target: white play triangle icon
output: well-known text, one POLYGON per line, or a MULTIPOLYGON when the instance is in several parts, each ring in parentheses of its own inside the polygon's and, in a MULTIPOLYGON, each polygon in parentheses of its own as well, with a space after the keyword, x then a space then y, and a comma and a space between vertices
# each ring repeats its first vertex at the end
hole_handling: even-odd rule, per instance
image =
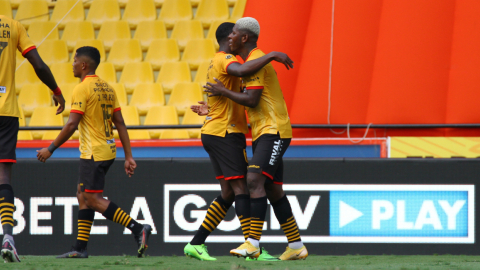
POLYGON ((362 216, 363 216, 363 213, 342 201, 339 201, 339 227, 341 228, 362 216))

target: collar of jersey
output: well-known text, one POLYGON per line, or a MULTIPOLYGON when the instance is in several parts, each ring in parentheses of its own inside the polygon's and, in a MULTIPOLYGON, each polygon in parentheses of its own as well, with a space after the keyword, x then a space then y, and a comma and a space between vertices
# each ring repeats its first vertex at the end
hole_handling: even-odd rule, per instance
POLYGON ((83 82, 86 78, 91 77, 99 77, 96 75, 87 75, 87 77, 86 75, 82 81, 83 82))
POLYGON ((258 50, 258 47, 255 48, 251 51, 247 57, 247 60, 246 58, 245 62, 248 61, 249 58, 254 51, 258 50))

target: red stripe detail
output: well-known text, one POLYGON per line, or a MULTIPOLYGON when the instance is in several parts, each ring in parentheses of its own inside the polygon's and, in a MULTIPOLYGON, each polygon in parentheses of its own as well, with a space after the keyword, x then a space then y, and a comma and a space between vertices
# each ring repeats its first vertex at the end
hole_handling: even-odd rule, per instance
POLYGON ((16 163, 16 160, 12 159, 0 159, 0 163, 16 163))
POLYGON ((262 174, 266 175, 266 176, 272 180, 273 180, 273 176, 272 176, 264 171, 262 171, 262 174))
POLYGON ((86 75, 82 81, 83 82, 86 78, 91 77, 99 77, 96 75, 86 75))
POLYGON ((283 182, 279 182, 273 181, 274 184, 283 185, 283 182))
POLYGON ((32 46, 23 51, 22 56, 25 56, 25 54, 34 49, 36 49, 36 46, 32 46))
POLYGON ((83 116, 84 112, 76 110, 72 110, 69 112, 74 113, 75 113, 82 114, 83 116))
POLYGON ((104 191, 102 190, 93 190, 85 189, 85 192, 92 193, 101 193, 104 191))
POLYGON ((241 176, 234 176, 225 178, 225 180, 240 179, 244 178, 244 175, 239 175, 241 176))
POLYGON ((253 90, 260 89, 264 89, 264 87, 262 86, 249 86, 251 87, 246 87, 246 90, 253 90))
POLYGON ((57 85, 57 87, 54 91, 53 89, 53 94, 58 96, 59 95, 63 94, 62 93, 59 87, 57 85))
POLYGON ((248 61, 249 58, 254 51, 258 50, 258 48, 254 48, 249 54, 247 57, 247 60, 246 58, 245 62, 248 61))
POLYGON ((233 61, 228 64, 227 65, 225 68, 225 70, 227 70, 229 65, 235 63, 240 63, 237 61, 233 61))
POLYGON ((115 108, 113 112, 120 111, 121 109, 121 107, 117 107, 119 108, 115 108))
POLYGON ((222 174, 221 176, 217 176, 216 179, 221 179, 225 177, 223 176, 222 174))

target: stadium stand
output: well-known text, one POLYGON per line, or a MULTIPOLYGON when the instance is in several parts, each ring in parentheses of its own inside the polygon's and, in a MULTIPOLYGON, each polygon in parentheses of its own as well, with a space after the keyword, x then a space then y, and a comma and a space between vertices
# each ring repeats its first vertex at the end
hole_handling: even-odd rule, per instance
POLYGON ((121 107, 122 114, 124 119, 124 121, 127 126, 132 125, 140 125, 140 120, 137 108, 135 107, 137 106, 123 106, 125 107, 121 107))
POLYGON ((85 17, 84 6, 83 8, 82 2, 78 2, 77 0, 61 0, 56 3, 51 16, 50 21, 55 23, 59 23, 59 29, 64 29, 66 24, 70 22, 80 22, 84 21, 85 17))
POLYGON ((39 22, 44 22, 49 20, 49 12, 47 2, 43 0, 22 0, 19 5, 14 19, 19 21, 24 25, 27 30, 32 23, 39 22))
POLYGON ((127 106, 127 100, 128 102, 126 91, 124 86, 123 83, 109 83, 112 88, 114 89, 117 96, 117 98, 121 107, 127 106))
POLYGON ((216 52, 213 41, 209 39, 198 39, 194 40, 190 40, 188 43, 182 56, 182 61, 186 61, 189 65, 191 70, 197 70, 200 64, 204 62, 213 58, 216 52))
POLYGON ((18 133, 17 140, 33 140, 33 137, 31 132, 30 131, 26 131, 20 130, 18 133))
POLYGON ((23 86, 27 84, 37 84, 41 83, 32 66, 30 63, 25 63, 21 66, 20 66, 16 72, 15 80, 16 94, 18 95, 20 92, 23 86))
POLYGON ((68 62, 69 56, 68 50, 65 41, 61 40, 45 40, 43 44, 37 49, 39 54, 47 65, 50 66, 55 63, 61 63, 68 62))
POLYGON ((154 78, 152 68, 150 63, 146 62, 131 62, 126 64, 123 71, 119 82, 124 84, 127 94, 132 94, 135 87, 140 83, 150 83, 154 82, 154 78))
POLYGON ((52 64, 50 68, 52 73, 56 79, 57 84, 67 84, 71 83, 76 84, 80 83, 80 79, 75 77, 74 76, 71 63, 65 63, 56 63, 52 64))
POLYGON ((165 1, 166 0, 154 0, 155 5, 157 8, 161 8, 163 5, 165 1))
POLYGON ((4 15, 11 18, 13 17, 12 14, 12 10, 11 5, 9 0, 0 0, 0 15, 4 15))
POLYGON ((233 6, 238 2, 240 1, 238 0, 227 0, 228 7, 229 6, 233 6))
POLYGON ((56 23, 50 21, 46 21, 44 22, 38 22, 34 23, 30 26, 28 30, 28 34, 32 42, 37 45, 43 40, 46 38, 46 40, 58 40, 59 38, 59 33, 57 28, 55 28, 56 24, 56 23))
POLYGON ((201 63, 198 68, 197 71, 194 82, 199 83, 201 87, 202 86, 206 84, 206 78, 209 66, 211 62, 211 60, 207 60, 207 61, 201 63))
POLYGON ((189 107, 193 104, 197 104, 197 102, 204 99, 202 93, 201 89, 198 83, 194 83, 190 82, 191 83, 177 83, 174 87, 171 94, 169 99, 167 105, 171 106, 175 106, 177 109, 178 115, 183 116, 186 110, 189 110, 189 107))
POLYGON ((22 88, 18 97, 18 102, 20 107, 22 107, 25 116, 29 118, 32 114, 35 108, 42 107, 48 107, 52 105, 51 96, 51 92, 46 85, 42 84, 25 84, 22 88))
POLYGON ((128 130, 129 138, 132 140, 146 140, 150 139, 150 136, 148 131, 146 130, 134 130, 130 129, 128 130))
POLYGON ((117 81, 116 76, 116 72, 114 67, 112 63, 106 62, 101 62, 98 66, 96 70, 96 75, 97 75, 108 83, 116 83, 117 81))
POLYGON ((171 35, 171 38, 176 39, 180 50, 183 51, 188 42, 193 39, 200 39, 204 38, 203 28, 201 22, 197 20, 193 20, 189 21, 178 21, 176 22, 171 35))
MULTIPOLYGON (((116 0, 93 0, 90 7, 86 20, 92 22, 95 29, 100 29, 103 23, 108 22, 116 22, 120 20, 120 15, 121 15, 120 11, 119 4, 116 0)), ((103 39, 100 36, 99 39, 103 39)))
POLYGON ((159 138, 160 139, 190 139, 188 131, 181 129, 174 129, 172 130, 166 130, 162 132, 159 138))
POLYGON ((172 29, 177 21, 187 20, 191 20, 193 16, 192 9, 190 2, 190 0, 165 0, 159 15, 158 19, 163 21, 168 29, 172 29))
POLYGON ((61 40, 65 41, 68 49, 71 53, 76 46, 79 41, 84 40, 95 40, 95 35, 93 26, 91 22, 85 21, 81 21, 77 22, 72 21, 65 24, 65 28, 63 32, 61 40))
MULTIPOLYGON (((154 106, 149 109, 144 122, 144 125, 177 125, 179 124, 177 111, 175 106, 154 106)), ((149 131, 151 139, 158 139, 163 130, 164 131, 167 129, 154 129, 149 131)))
POLYGON ((230 19, 232 22, 236 22, 238 19, 242 18, 245 10, 247 0, 238 0, 234 1, 228 1, 229 5, 232 3, 234 5, 232 13, 230 17, 230 19))
POLYGON ((123 39, 131 39, 131 36, 129 27, 128 22, 124 21, 108 21, 103 23, 98 34, 97 39, 103 41, 105 49, 108 53, 112 47, 114 42, 123 39))
MULTIPOLYGON (((181 124, 184 125, 201 125, 203 124, 205 120, 205 116, 200 116, 196 113, 190 110, 186 110, 181 124)), ((200 134, 200 129, 185 129, 188 131, 190 139, 191 138, 197 138, 200 134)))
POLYGON ((67 116, 70 114, 71 106, 72 96, 74 88, 78 85, 78 81, 77 83, 59 83, 59 87, 62 89, 62 93, 64 97, 65 101, 65 109, 63 112, 63 116, 67 116))
POLYGON ((19 126, 22 127, 26 126, 26 118, 24 114, 23 110, 21 106, 19 106, 20 115, 19 120, 19 126))
MULTIPOLYGON (((62 114, 56 115, 57 107, 36 107, 33 112, 30 121, 29 126, 39 126, 43 127, 50 126, 63 126, 64 122, 63 119, 62 114)), ((34 139, 41 139, 46 131, 36 130, 31 132, 34 139)))
POLYGON ((175 62, 180 60, 180 55, 177 43, 174 39, 157 39, 153 40, 149 49, 146 55, 145 60, 147 62, 151 62, 153 70, 160 70, 163 64, 167 62, 175 62))
POLYGON ((164 93, 169 94, 171 93, 173 88, 177 83, 184 82, 192 82, 190 70, 187 62, 168 62, 163 64, 163 66, 158 75, 157 82, 162 84, 164 93))
POLYGON ((216 52, 219 48, 219 45, 216 39, 216 38, 215 34, 218 27, 218 26, 224 22, 226 21, 224 20, 217 20, 212 22, 210 27, 206 38, 209 39, 211 39, 214 43, 216 52))
MULTIPOLYGON (((138 39, 141 43, 142 51, 146 51, 150 48, 153 41, 157 39, 167 39, 167 33, 165 25, 163 21, 143 21, 139 22, 137 28, 135 32, 134 39, 138 39)), ((154 46, 153 48, 161 49, 161 47, 154 46)), ((178 52, 178 47, 177 50, 178 52)))
POLYGON ((225 0, 201 0, 198 6, 196 14, 195 19, 202 22, 204 28, 210 27, 211 23, 217 20, 222 20, 226 21, 229 17, 229 11, 228 6, 225 0))
POLYGON ((131 29, 136 29, 139 22, 144 21, 154 21, 156 18, 156 8, 153 0, 128 0, 127 4, 124 11, 122 20, 127 21, 131 29))
POLYGON ((79 40, 77 41, 74 49, 72 55, 71 60, 73 63, 73 59, 75 55, 76 50, 81 47, 86 46, 91 46, 96 48, 99 50, 101 58, 101 62, 104 62, 106 59, 106 54, 104 46, 102 41, 100 40, 90 39, 87 39, 83 40, 79 40))
POLYGON ((141 83, 136 86, 131 98, 129 105, 132 106, 136 106, 138 110, 140 116, 146 115, 149 109, 154 106, 161 106, 165 105, 165 100, 164 95, 161 84, 155 83, 141 83))
POLYGON ((125 64, 129 62, 142 62, 142 53, 141 46, 139 41, 135 39, 121 39, 114 42, 107 60, 108 62, 112 63, 117 71, 122 70, 125 64))

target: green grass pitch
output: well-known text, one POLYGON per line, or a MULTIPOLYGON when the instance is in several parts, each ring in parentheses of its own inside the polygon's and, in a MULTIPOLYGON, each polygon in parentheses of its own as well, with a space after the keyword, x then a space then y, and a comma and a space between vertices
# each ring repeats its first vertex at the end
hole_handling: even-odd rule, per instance
POLYGON ((325 256, 311 255, 305 260, 297 261, 263 262, 248 262, 243 259, 229 256, 219 256, 215 262, 204 262, 182 256, 148 256, 144 258, 138 258, 130 256, 92 256, 87 259, 57 259, 53 256, 21 256, 22 263, 1 264, 0 269, 73 269, 77 270, 88 269, 132 269, 136 270, 155 269, 210 269, 244 270, 283 269, 281 270, 307 269, 334 270, 357 270, 370 269, 381 270, 385 269, 392 270, 441 270, 480 269, 480 256, 449 255, 427 256, 397 256, 393 255, 371 256, 356 255, 338 256, 325 256))

